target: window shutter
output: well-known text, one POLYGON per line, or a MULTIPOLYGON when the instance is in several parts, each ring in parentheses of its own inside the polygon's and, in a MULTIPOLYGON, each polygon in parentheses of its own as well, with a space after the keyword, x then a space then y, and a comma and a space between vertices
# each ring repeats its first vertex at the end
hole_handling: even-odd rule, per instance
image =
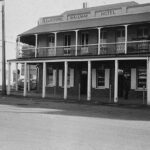
POLYGON ((62 87, 62 83, 63 73, 62 75, 63 71, 61 70, 59 70, 59 86, 62 87))
POLYGON ((92 69, 92 88, 96 88, 96 69, 92 69))
POLYGON ((56 70, 53 70, 53 86, 56 86, 56 79, 57 75, 56 74, 56 70))
POLYGON ((70 69, 70 87, 74 87, 74 69, 70 69))
POLYGON ((110 76, 110 69, 105 69, 105 88, 109 88, 109 84, 110 76))
POLYGON ((131 68, 131 89, 136 89, 136 68, 131 68))

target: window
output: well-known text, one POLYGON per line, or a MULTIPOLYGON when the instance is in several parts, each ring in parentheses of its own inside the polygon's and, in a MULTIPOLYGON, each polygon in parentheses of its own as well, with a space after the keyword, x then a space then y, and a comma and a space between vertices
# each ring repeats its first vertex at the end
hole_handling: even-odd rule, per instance
POLYGON ((56 86, 56 70, 54 69, 50 66, 47 68, 47 84, 46 85, 51 87, 56 86))
POLYGON ((49 36, 48 38, 49 46, 52 45, 54 45, 54 36, 49 36))
POLYGON ((96 72, 97 86, 98 87, 104 87, 105 85, 105 70, 103 69, 98 69, 96 72))
MULTIPOLYGON (((72 68, 68 68, 68 72, 67 81, 67 86, 69 87, 73 87, 74 85, 74 69, 72 68)), ((64 70, 59 70, 59 85, 60 87, 64 87, 64 70)))
POLYGON ((139 68, 137 71, 137 84, 138 88, 142 88, 145 87, 146 89, 146 80, 147 76, 146 69, 144 68, 139 68))
POLYGON ((52 86, 53 84, 53 68, 52 67, 48 67, 47 70, 47 84, 48 86, 52 86))
POLYGON ((138 29, 137 34, 138 38, 148 38, 148 35, 149 31, 147 27, 142 27, 138 29))
POLYGON ((88 33, 82 33, 81 36, 81 45, 84 46, 88 45, 89 40, 89 36, 88 33))
POLYGON ((64 40, 64 46, 70 46, 71 44, 71 35, 67 34, 66 33, 64 40))
POLYGON ((65 38, 64 44, 65 48, 64 46, 64 55, 70 55, 71 53, 71 47, 70 49, 71 41, 71 35, 67 34, 66 33, 64 40, 65 38))
POLYGON ((125 37, 125 30, 123 29, 119 29, 121 30, 117 30, 116 37, 119 38, 125 37))

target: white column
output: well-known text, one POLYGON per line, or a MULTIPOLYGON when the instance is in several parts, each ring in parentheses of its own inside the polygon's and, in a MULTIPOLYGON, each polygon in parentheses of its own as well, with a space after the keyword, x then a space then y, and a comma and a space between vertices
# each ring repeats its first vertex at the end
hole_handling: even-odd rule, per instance
POLYGON ((150 105, 150 57, 148 57, 147 62, 147 105, 150 105))
POLYGON ((57 32, 54 32, 55 40, 55 46, 54 44, 55 50, 55 55, 56 57, 57 45, 57 32))
POLYGON ((28 91, 30 91, 30 65, 28 63, 28 91))
POLYGON ((87 88, 87 101, 90 101, 91 99, 91 61, 88 61, 88 75, 87 88))
POLYGON ((12 63, 8 62, 8 82, 7 95, 10 95, 10 86, 11 74, 11 64, 12 63))
POLYGON ((38 48, 37 50, 38 46, 38 34, 35 34, 35 59, 37 56, 37 52, 38 48))
POLYGON ((20 36, 17 37, 16 48, 16 58, 19 58, 20 48, 20 36))
POLYGON ((117 103, 118 101, 118 60, 115 60, 115 72, 114 85, 114 102, 117 103))
POLYGON ((25 61, 24 66, 24 91, 23 96, 25 97, 27 94, 27 63, 25 61))
POLYGON ((42 94, 42 98, 45 98, 46 92, 46 88, 45 90, 46 84, 46 62, 43 62, 43 81, 42 94))
POLYGON ((98 27, 98 55, 100 55, 100 50, 101 38, 101 31, 102 27, 98 27))
POLYGON ((64 99, 67 99, 67 87, 68 73, 68 62, 66 60, 64 63, 64 99))
POLYGON ((76 35, 75 48, 75 56, 79 55, 78 54, 78 30, 75 30, 76 35))
POLYGON ((16 86, 15 87, 17 92, 18 90, 18 63, 16 63, 16 86))
POLYGON ((124 25, 125 27, 125 54, 127 54, 127 45, 128 39, 127 41, 128 35, 128 25, 124 25))

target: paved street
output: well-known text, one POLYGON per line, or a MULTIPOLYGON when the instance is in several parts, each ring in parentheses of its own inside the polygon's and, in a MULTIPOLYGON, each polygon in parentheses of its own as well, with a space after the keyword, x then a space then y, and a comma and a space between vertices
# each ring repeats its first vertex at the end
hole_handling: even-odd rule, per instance
POLYGON ((136 107, 115 106, 97 105, 77 104, 71 103, 43 101, 42 100, 36 100, 20 98, 8 97, 0 97, 0 150, 135 150, 150 150, 150 108, 136 107))

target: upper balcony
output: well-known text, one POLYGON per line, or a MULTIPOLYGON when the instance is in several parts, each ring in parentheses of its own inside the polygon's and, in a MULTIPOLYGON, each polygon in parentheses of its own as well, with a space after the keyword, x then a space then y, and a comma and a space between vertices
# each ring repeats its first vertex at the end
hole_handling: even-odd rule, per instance
POLYGON ((150 54, 150 32, 149 23, 145 23, 143 24, 139 24, 127 25, 112 27, 105 27, 86 29, 75 30, 73 31, 59 32, 43 34, 33 35, 23 37, 22 36, 20 41, 22 41, 26 43, 26 45, 22 44, 18 44, 17 54, 17 58, 41 58, 63 56, 63 57, 80 56, 98 56, 105 55, 107 56, 112 55, 116 55, 139 54, 137 55, 144 54, 150 54))

